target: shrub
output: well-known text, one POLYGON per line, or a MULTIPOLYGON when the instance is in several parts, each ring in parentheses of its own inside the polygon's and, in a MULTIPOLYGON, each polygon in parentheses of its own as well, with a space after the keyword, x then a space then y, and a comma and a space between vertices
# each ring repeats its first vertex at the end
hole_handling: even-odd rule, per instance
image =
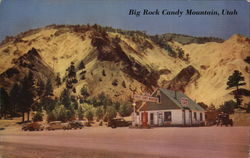
POLYGON ((84 116, 87 118, 88 122, 92 121, 94 116, 94 110, 93 105, 91 105, 86 103, 85 102, 82 106, 84 110, 84 116))
POLYGON ((82 96, 86 99, 88 96, 89 98, 90 93, 89 95, 88 88, 85 86, 83 86, 80 91, 82 96))
POLYGON ((106 120, 108 121, 116 117, 117 112, 115 108, 111 106, 108 106, 106 110, 105 119, 106 120))
POLYGON ((120 113, 122 117, 123 115, 123 117, 131 115, 131 114, 133 110, 132 105, 126 104, 122 104, 119 109, 119 113, 120 113))
POLYGON ((219 107, 219 111, 229 114, 230 114, 234 113, 234 108, 237 107, 237 103, 235 101, 231 100, 230 101, 226 101, 224 104, 219 107))
POLYGON ((84 116, 84 108, 80 105, 78 108, 78 112, 77 110, 78 114, 78 118, 79 120, 83 120, 84 116))
POLYGON ((37 112, 33 117, 32 119, 34 122, 43 121, 43 116, 42 112, 37 112))
POLYGON ((103 120, 104 112, 103 107, 97 107, 95 114, 97 118, 97 121, 101 120, 102 118, 103 120))
POLYGON ((78 70, 80 70, 85 69, 85 65, 83 61, 81 61, 78 66, 78 70))

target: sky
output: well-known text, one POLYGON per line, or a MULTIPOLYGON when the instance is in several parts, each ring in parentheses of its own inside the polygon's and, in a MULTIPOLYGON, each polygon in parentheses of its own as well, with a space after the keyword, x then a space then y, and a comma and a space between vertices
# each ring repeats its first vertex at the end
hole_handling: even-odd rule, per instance
POLYGON ((152 35, 156 34, 171 33, 183 34, 195 36, 211 36, 226 39, 235 34, 239 34, 250 37, 249 29, 250 25, 249 1, 245 0, 198 0, 136 0, 81 0, 0 0, 0 40, 3 40, 7 36, 12 36, 28 30, 52 24, 99 24, 103 26, 110 26, 117 28, 128 30, 142 30, 152 35), (157 9, 161 12, 164 8, 170 11, 185 11, 189 9, 204 11, 205 10, 214 10, 218 11, 220 15, 209 16, 205 15, 183 15, 179 17, 175 15, 142 15, 138 17, 129 14, 129 9, 135 9, 142 12, 145 8, 152 11, 157 9), (230 10, 236 10, 238 15, 221 15, 221 9, 230 10))

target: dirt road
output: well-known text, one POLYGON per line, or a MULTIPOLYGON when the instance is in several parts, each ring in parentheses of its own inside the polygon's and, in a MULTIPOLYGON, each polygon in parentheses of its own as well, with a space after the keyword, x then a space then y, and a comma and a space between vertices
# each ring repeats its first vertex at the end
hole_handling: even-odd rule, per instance
POLYGON ((120 158, 132 157, 139 158, 161 158, 165 157, 206 158, 248 158, 250 135, 250 127, 204 127, 182 128, 164 128, 142 129, 138 129, 120 128, 114 129, 103 127, 86 127, 81 130, 75 130, 65 131, 61 130, 55 131, 25 132, 18 130, 0 131, 0 157, 3 158, 39 158, 48 158, 52 157, 63 158, 76 158, 80 157, 89 158, 111 158, 109 157, 120 158))

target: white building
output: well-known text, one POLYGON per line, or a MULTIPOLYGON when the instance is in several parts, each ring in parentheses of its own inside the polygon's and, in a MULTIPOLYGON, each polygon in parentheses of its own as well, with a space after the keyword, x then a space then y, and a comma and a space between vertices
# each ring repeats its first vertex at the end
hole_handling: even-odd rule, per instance
POLYGON ((152 126, 193 126, 200 125, 204 124, 205 120, 205 111, 201 106, 197 104, 183 93, 169 90, 161 88, 158 89, 158 90, 154 92, 152 96, 154 97, 158 97, 160 101, 160 102, 157 103, 153 102, 148 102, 142 106, 139 110, 139 123, 140 125, 145 124, 152 126))

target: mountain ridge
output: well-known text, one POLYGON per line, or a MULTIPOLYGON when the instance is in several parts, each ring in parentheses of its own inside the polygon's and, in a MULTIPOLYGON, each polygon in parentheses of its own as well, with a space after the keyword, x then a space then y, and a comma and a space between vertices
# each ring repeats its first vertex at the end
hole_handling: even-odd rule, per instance
MULTIPOLYGON (((249 50, 249 38, 238 35, 233 36, 227 40, 223 41, 217 39, 207 42, 203 39, 200 43, 182 43, 177 40, 154 40, 144 32, 138 31, 124 31, 107 27, 85 25, 51 25, 46 27, 24 32, 14 37, 8 38, 1 42, 0 47, 0 71, 1 75, 5 74, 8 69, 16 66, 15 61, 27 53, 32 50, 38 53, 42 61, 46 67, 46 71, 50 71, 54 74, 44 78, 48 79, 59 74, 62 79, 63 83, 60 87, 55 88, 54 92, 57 97, 65 86, 65 78, 67 74, 67 69, 72 61, 77 69, 76 76, 78 81, 74 86, 77 92, 73 95, 80 95, 80 90, 83 86, 87 86, 92 97, 96 96, 101 92, 105 93, 115 100, 129 100, 134 91, 141 94, 151 92, 158 87, 175 87, 176 83, 180 82, 181 87, 176 90, 181 90, 195 100, 209 104, 216 104, 217 106, 223 102, 232 98, 229 91, 225 89, 227 78, 234 69, 238 69, 243 72, 245 79, 249 78, 249 74, 244 69, 249 66, 243 60, 248 56, 249 50), (219 90, 220 94, 212 94, 208 99, 204 98, 208 95, 203 89, 219 90), (190 65, 193 73, 185 81, 185 75, 181 80, 182 72, 192 72, 186 70, 190 65), (85 69, 81 70, 77 68, 82 61, 85 65, 85 69), (225 71, 222 75, 224 79, 220 79, 219 75, 222 70, 221 66, 225 71), (193 77, 192 82, 187 82, 193 77), (210 83, 206 86, 205 82, 210 83), (201 52, 207 52, 202 54, 201 52)), ((5 87, 12 87, 3 81, 5 77, 0 78, 0 86, 5 87)), ((178 38, 183 37, 178 34, 178 38)), ((40 80, 41 76, 36 78, 40 80)), ((250 87, 247 83, 246 87, 250 87)), ((193 38, 197 40, 200 38, 193 38)))

